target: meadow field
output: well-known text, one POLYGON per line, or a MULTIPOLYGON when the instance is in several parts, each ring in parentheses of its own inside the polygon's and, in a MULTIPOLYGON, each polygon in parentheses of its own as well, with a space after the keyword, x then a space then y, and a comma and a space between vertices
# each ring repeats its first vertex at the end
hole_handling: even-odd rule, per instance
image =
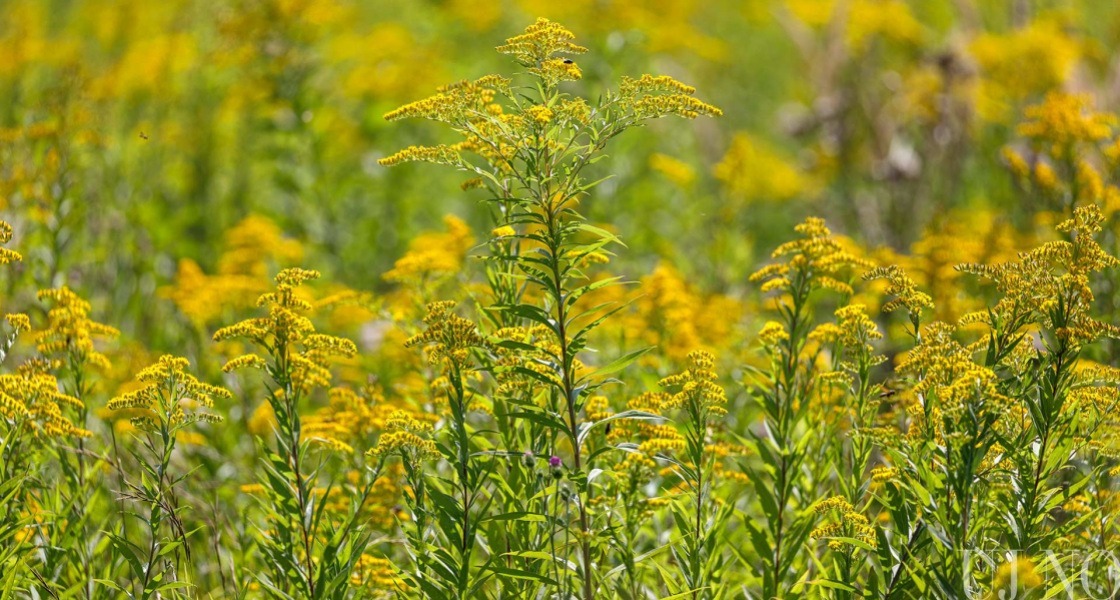
POLYGON ((1085 0, 97 0, 8 0, 0 5, 0 600, 96 599, 907 600, 1110 599, 1120 595, 1120 3, 1085 0))

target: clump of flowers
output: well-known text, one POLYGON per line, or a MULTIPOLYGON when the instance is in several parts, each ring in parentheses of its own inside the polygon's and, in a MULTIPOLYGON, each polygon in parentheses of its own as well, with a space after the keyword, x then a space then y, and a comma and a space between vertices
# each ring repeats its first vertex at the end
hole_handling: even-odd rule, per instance
MULTIPOLYGON (((172 584, 178 585, 180 580, 175 561, 163 560, 164 556, 189 557, 187 537, 191 534, 181 517, 186 508, 180 506, 174 490, 186 478, 171 475, 169 469, 180 434, 196 423, 216 423, 222 418, 212 410, 216 400, 228 400, 233 395, 226 389, 201 382, 186 370, 191 366, 186 358, 164 355, 157 362, 138 373, 136 379, 142 387, 112 399, 107 406, 112 411, 128 411, 142 446, 132 452, 143 473, 139 481, 130 482, 124 496, 143 507, 145 511, 136 513, 148 530, 147 543, 116 535, 110 537, 116 549, 134 557, 147 556, 147 562, 129 561, 136 597, 149 597, 172 584)), ((125 588, 112 583, 110 587, 127 593, 125 588)), ((184 582, 189 583, 191 577, 188 573, 184 582)))
POLYGON ((877 545, 875 530, 864 516, 856 511, 844 498, 837 496, 822 501, 814 506, 814 512, 827 520, 811 532, 810 537, 820 540, 827 540, 830 549, 837 552, 852 552, 857 549, 874 549, 877 545))
MULTIPOLYGON (((712 494, 718 483, 712 480, 717 456, 712 450, 711 430, 715 419, 726 414, 726 392, 717 382, 718 376, 714 371, 715 357, 706 351, 694 351, 688 355, 689 366, 684 372, 661 379, 659 385, 671 392, 660 401, 662 410, 678 409, 684 413, 684 432, 685 448, 677 465, 693 503, 686 526, 682 527, 682 547, 679 552, 681 574, 691 590, 699 590, 718 578, 721 552, 718 529, 725 524, 729 514, 727 510, 712 510, 712 494)), ((705 592, 703 597, 709 597, 711 593, 705 592)))
MULTIPOLYGON (((332 542, 324 538, 325 521, 301 518, 292 526, 291 515, 306 515, 313 508, 317 468, 309 462, 310 443, 330 450, 346 452, 351 446, 330 435, 307 436, 303 430, 300 409, 306 399, 317 390, 331 387, 330 361, 336 357, 353 356, 357 350, 353 341, 318 332, 309 317, 314 305, 298 293, 303 283, 319 278, 319 272, 293 267, 277 273, 275 290, 261 295, 256 303, 267 315, 247 319, 219 330, 213 335, 216 342, 243 338, 258 347, 258 352, 232 358, 222 367, 225 372, 247 369, 263 370, 272 386, 268 399, 276 419, 275 448, 269 455, 269 470, 264 473, 260 482, 265 492, 261 505, 270 526, 262 541, 270 554, 272 571, 261 579, 272 585, 315 597, 316 590, 325 591, 319 579, 327 574, 349 575, 361 553, 335 556, 332 542)), ((359 551, 365 542, 355 534, 357 521, 347 516, 339 523, 342 539, 359 551)), ((369 496, 380 472, 380 463, 364 470, 370 476, 353 511, 358 513, 369 496)), ((345 579, 327 585, 338 587, 345 579)))
MULTIPOLYGON (((618 280, 594 281, 588 272, 609 257, 608 247, 619 241, 611 232, 587 224, 577 208, 594 187, 582 179, 582 171, 602 154, 608 141, 630 128, 664 116, 691 118, 721 115, 721 110, 695 97, 695 88, 667 76, 626 77, 594 104, 565 90, 569 83, 579 80, 583 73, 572 57, 586 52, 566 27, 542 18, 498 48, 524 68, 528 83, 494 74, 442 87, 436 94, 386 113, 385 119, 423 118, 446 124, 461 138, 457 143, 406 148, 379 161, 387 167, 418 160, 454 166, 471 176, 463 189, 484 188, 489 194, 493 229, 487 273, 493 304, 484 312, 494 325, 502 406, 494 406, 504 442, 515 446, 502 451, 524 453, 526 444, 552 457, 570 451, 572 486, 560 486, 552 493, 565 505, 545 508, 556 520, 546 535, 534 526, 516 530, 517 539, 506 542, 526 549, 574 535, 576 542, 561 547, 577 549, 576 572, 565 572, 556 563, 541 571, 556 579, 564 594, 593 599, 597 585, 594 550, 596 533, 588 507, 593 496, 588 442, 593 439, 586 418, 587 403, 614 373, 636 360, 640 350, 598 370, 585 368, 580 356, 589 346, 591 333, 610 315, 609 304, 584 307, 588 294, 618 280), (516 428, 521 418, 542 426, 526 439, 516 428), (575 518, 557 515, 573 509, 575 518)), ((454 566, 455 579, 470 582, 479 580, 468 559, 474 544, 470 508, 477 496, 473 452, 464 453, 469 441, 455 371, 481 339, 457 340, 469 332, 430 324, 425 337, 451 377, 452 430, 456 437, 457 505, 446 517, 463 525, 458 532, 459 559, 454 566)), ((541 493, 527 468, 522 487, 531 499, 541 493)), ((514 493, 505 499, 508 511, 524 511, 525 501, 514 493)), ((511 582, 532 596, 531 582, 511 582)))

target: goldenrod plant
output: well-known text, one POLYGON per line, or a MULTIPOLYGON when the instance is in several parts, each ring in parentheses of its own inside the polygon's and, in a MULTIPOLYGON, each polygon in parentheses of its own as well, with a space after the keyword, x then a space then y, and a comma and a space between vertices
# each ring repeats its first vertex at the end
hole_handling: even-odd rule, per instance
POLYGON ((135 378, 143 387, 110 400, 106 408, 115 411, 128 411, 134 414, 129 421, 136 430, 140 446, 133 454, 141 470, 140 480, 127 482, 128 489, 119 493, 139 506, 135 513, 147 528, 147 543, 130 540, 121 535, 109 534, 115 551, 125 557, 130 569, 130 579, 136 586, 122 586, 111 580, 100 580, 103 584, 132 598, 175 597, 181 589, 191 586, 190 573, 194 567, 187 538, 190 534, 181 518, 185 507, 181 506, 175 490, 187 477, 170 471, 171 461, 180 433, 197 424, 218 422, 222 419, 214 410, 215 401, 229 400, 231 393, 226 389, 203 383, 187 372, 190 365, 188 359, 165 355, 156 363, 138 373, 135 378))
POLYGON ((265 445, 259 484, 268 531, 263 532, 258 545, 266 556, 270 572, 256 575, 256 584, 281 597, 334 598, 345 594, 346 587, 361 557, 367 541, 357 518, 379 474, 380 460, 366 467, 360 477, 364 480, 357 503, 340 517, 325 512, 326 503, 315 497, 325 461, 315 450, 348 452, 354 449, 331 435, 308 436, 304 431, 300 414, 303 402, 316 390, 330 385, 329 361, 336 356, 353 356, 357 348, 349 339, 318 333, 307 315, 313 304, 296 294, 305 282, 320 277, 318 272, 293 267, 277 274, 275 291, 263 293, 256 304, 267 311, 266 316, 251 318, 216 331, 214 340, 244 339, 256 346, 259 353, 247 353, 227 361, 222 371, 259 370, 268 378, 268 401, 277 424, 271 440, 262 440, 265 445))
MULTIPOLYGON (((519 451, 546 456, 570 455, 570 470, 552 492, 562 498, 564 515, 550 514, 554 530, 546 539, 562 534, 565 546, 578 548, 575 561, 564 559, 554 575, 561 588, 590 600, 596 593, 595 561, 605 541, 588 505, 593 495, 591 476, 596 469, 585 445, 589 431, 600 423, 586 421, 585 404, 608 381, 607 376, 627 366, 645 350, 635 351, 597 369, 584 365, 578 356, 587 349, 591 335, 617 308, 585 305, 580 299, 618 280, 611 278, 592 279, 591 267, 607 258, 618 237, 587 222, 577 209, 597 183, 584 180, 584 170, 601 156, 606 144, 625 130, 648 120, 673 115, 688 118, 721 114, 720 110, 694 97, 695 89, 667 76, 628 77, 594 104, 560 89, 562 83, 580 80, 583 73, 573 57, 586 52, 565 27, 543 18, 496 49, 525 69, 518 80, 494 75, 446 86, 433 96, 406 105, 386 114, 386 119, 425 118, 449 125, 464 140, 455 144, 411 146, 381 160, 387 167, 414 160, 454 166, 475 177, 464 187, 482 187, 490 194, 494 228, 492 272, 488 276, 493 304, 484 308, 495 315, 495 326, 539 328, 533 348, 541 353, 531 366, 510 366, 507 372, 537 381, 527 394, 508 397, 509 426, 517 427, 519 418, 541 423, 546 436, 531 447, 498 449, 513 456, 519 451)), ((456 517, 463 531, 459 560, 467 560, 475 541, 471 529, 469 472, 460 365, 451 365, 452 417, 459 441, 462 496, 456 517)), ((504 346, 515 349, 526 342, 504 339, 504 346)), ((452 323, 448 334, 469 328, 452 323)), ((532 549, 520 554, 539 562, 532 549)), ((476 592, 470 583, 457 593, 476 592)))

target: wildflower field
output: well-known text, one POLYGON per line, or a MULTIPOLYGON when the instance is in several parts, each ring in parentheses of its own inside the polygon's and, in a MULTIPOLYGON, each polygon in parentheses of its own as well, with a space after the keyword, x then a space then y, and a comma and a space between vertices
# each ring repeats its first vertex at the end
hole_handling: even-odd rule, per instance
POLYGON ((23 0, 0 3, 0 443, 0 599, 781 599, 1106 599, 1120 597, 1120 4, 1087 0, 490 0, 103 0, 23 0))

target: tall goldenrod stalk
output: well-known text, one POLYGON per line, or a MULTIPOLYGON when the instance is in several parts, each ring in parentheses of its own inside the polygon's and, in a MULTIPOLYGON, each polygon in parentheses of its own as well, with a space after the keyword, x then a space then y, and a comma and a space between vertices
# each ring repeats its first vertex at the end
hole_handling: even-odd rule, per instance
POLYGON ((676 553, 684 579, 692 593, 692 599, 717 597, 715 591, 718 586, 721 543, 721 532, 717 530, 725 524, 723 518, 709 524, 713 513, 719 510, 712 493, 715 487, 713 476, 715 456, 709 449, 711 427, 715 418, 726 414, 726 394, 716 381, 718 377, 714 371, 715 357, 704 351, 694 351, 688 355, 689 366, 684 372, 661 379, 660 386, 675 392, 662 403, 663 408, 681 410, 684 414, 685 447, 683 457, 676 465, 691 496, 692 504, 690 517, 683 510, 678 518, 684 550, 676 553))
POLYGON ((751 281, 760 282, 763 292, 777 292, 778 320, 769 322, 758 335, 771 361, 770 371, 758 371, 753 391, 763 409, 765 429, 762 435, 754 434, 754 445, 766 468, 749 474, 765 514, 767 529, 764 533, 751 523, 746 523, 762 563, 762 589, 764 598, 786 597, 792 585, 790 570, 795 563, 796 553, 810 533, 811 523, 804 514, 796 511, 795 498, 804 485, 802 475, 804 464, 810 454, 810 431, 806 421, 814 393, 820 383, 815 355, 806 349, 815 324, 810 297, 815 290, 826 289, 850 296, 852 289, 843 279, 855 268, 868 266, 867 262, 844 249, 819 218, 810 218, 795 228, 801 238, 778 246, 771 256, 781 260, 752 274, 751 281))
POLYGON ((318 333, 308 316, 312 305, 295 292, 304 282, 320 277, 318 272, 295 268, 281 271, 276 277, 276 289, 259 297, 258 306, 268 308, 267 316, 248 319, 214 333, 215 341, 242 338, 256 344, 262 355, 248 354, 232 359, 222 369, 228 371, 250 368, 265 370, 272 385, 268 398, 276 418, 275 452, 269 450, 261 478, 268 500, 264 505, 272 533, 265 537, 265 550, 272 568, 272 579, 262 583, 312 598, 324 597, 323 584, 340 585, 325 575, 328 569, 340 568, 348 572, 356 562, 357 556, 341 566, 318 555, 332 544, 324 545, 319 539, 322 511, 314 509, 313 493, 319 469, 308 464, 311 441, 302 435, 300 405, 313 389, 329 386, 330 381, 329 360, 335 356, 353 356, 357 351, 350 340, 318 333))
MULTIPOLYGON (((115 549, 128 558, 136 591, 131 597, 146 600, 182 587, 180 581, 190 585, 192 564, 188 537, 189 533, 181 518, 181 509, 173 489, 186 478, 168 473, 179 433, 198 423, 214 423, 222 418, 211 410, 215 399, 227 400, 232 396, 228 390, 201 382, 188 372, 189 363, 186 359, 167 355, 135 376, 144 387, 111 400, 108 405, 109 410, 129 412, 142 447, 132 452, 143 472, 140 482, 129 482, 129 489, 122 494, 147 509, 147 514, 139 513, 148 530, 148 548, 146 552, 138 543, 121 535, 109 534, 115 549), (160 564, 172 557, 186 557, 187 568, 181 580, 178 568, 161 569, 160 564), (170 526, 170 533, 163 532, 165 524, 170 526)), ((127 590, 107 580, 106 584, 122 593, 127 590)))
MULTIPOLYGON (((588 346, 590 333, 614 311, 581 306, 580 299, 615 280, 590 281, 584 269, 608 256, 607 247, 618 240, 611 233, 586 223, 576 207, 595 185, 584 181, 581 175, 616 135, 646 120, 671 115, 689 118, 720 114, 720 110, 693 97, 694 89, 669 77, 645 75, 638 79, 624 78, 618 90, 609 92, 595 105, 561 90, 561 84, 580 79, 583 73, 571 57, 587 50, 573 43, 574 34, 557 24, 542 18, 498 48, 527 70, 526 85, 494 74, 444 87, 437 94, 387 113, 386 119, 424 118, 446 123, 464 138, 453 145, 412 146, 380 161, 388 166, 408 161, 425 161, 454 166, 476 176, 463 186, 488 188, 495 206, 496 266, 489 275, 499 324, 511 326, 532 325, 550 333, 544 346, 546 370, 514 367, 519 375, 539 380, 547 390, 548 422, 557 444, 549 453, 570 452, 577 527, 581 595, 587 600, 595 596, 593 544, 596 536, 588 509, 590 466, 583 448, 588 425, 582 415, 586 399, 607 381, 607 375, 626 366, 637 353, 588 374, 577 356, 588 346), (527 288, 538 300, 535 304, 522 301, 527 288)), ((532 404, 532 398, 520 398, 519 403, 532 404)))

